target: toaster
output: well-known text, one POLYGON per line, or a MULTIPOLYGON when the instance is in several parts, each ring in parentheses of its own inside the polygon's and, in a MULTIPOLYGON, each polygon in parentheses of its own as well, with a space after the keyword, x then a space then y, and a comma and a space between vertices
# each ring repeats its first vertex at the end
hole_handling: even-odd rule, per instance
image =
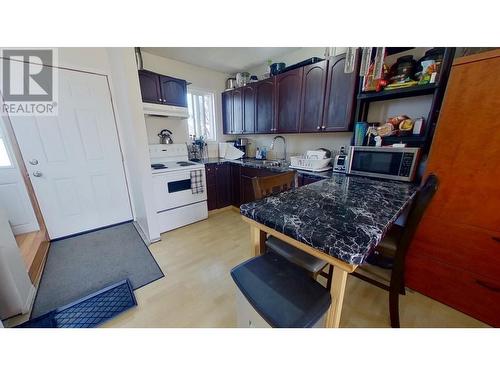
POLYGON ((337 154, 334 159, 334 163, 333 170, 337 172, 341 172, 345 173, 346 172, 346 168, 348 164, 347 159, 348 161, 348 155, 344 154, 337 154))

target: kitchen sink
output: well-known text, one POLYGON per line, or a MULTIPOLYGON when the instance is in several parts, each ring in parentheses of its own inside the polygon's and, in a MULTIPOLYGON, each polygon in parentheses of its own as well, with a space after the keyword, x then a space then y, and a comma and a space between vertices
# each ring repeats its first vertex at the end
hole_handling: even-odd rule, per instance
POLYGON ((288 163, 286 161, 282 160, 264 160, 262 163, 263 165, 273 167, 288 167, 288 163))

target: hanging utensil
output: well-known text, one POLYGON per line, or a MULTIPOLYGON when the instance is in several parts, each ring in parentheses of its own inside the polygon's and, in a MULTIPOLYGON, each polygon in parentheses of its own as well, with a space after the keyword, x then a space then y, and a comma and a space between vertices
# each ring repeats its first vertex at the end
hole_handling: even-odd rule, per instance
POLYGON ((356 53, 357 47, 348 47, 347 49, 346 56, 346 60, 344 68, 344 73, 349 74, 354 72, 355 67, 355 63, 356 53))
POLYGON ((371 62, 372 47, 363 47, 362 50, 362 54, 360 68, 360 76, 365 77, 368 73, 371 62))
POLYGON ((383 69, 385 54, 385 47, 377 47, 376 50, 376 54, 374 64, 374 79, 381 79, 382 77, 383 69))

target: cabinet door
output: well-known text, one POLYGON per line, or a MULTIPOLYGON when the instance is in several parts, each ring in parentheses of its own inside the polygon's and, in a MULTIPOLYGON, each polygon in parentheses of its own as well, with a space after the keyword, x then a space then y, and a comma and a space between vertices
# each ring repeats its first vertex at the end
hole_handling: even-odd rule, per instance
POLYGON ((321 130, 324 102, 327 71, 327 61, 321 61, 321 62, 304 67, 302 83, 301 109, 300 124, 300 132, 316 132, 321 130))
POLYGON ((255 83, 255 133, 270 133, 274 131, 274 89, 275 91, 274 77, 255 83))
POLYGON ((216 166, 217 194, 217 208, 222 208, 230 205, 232 200, 231 191, 230 164, 221 164, 216 166))
POLYGON ((216 164, 207 164, 205 167, 206 174, 207 192, 207 201, 208 211, 213 210, 217 208, 217 197, 216 174, 216 164))
POLYGON ((233 91, 233 130, 232 134, 241 134, 243 131, 243 93, 242 88, 238 88, 233 91))
POLYGON ((254 93, 255 89, 253 85, 248 85, 242 88, 243 96, 243 133, 251 134, 255 132, 255 97, 254 93))
POLYGON ((187 107, 187 88, 186 81, 166 76, 160 76, 160 86, 162 97, 163 104, 178 106, 187 107))
POLYGON ((240 200, 240 167, 241 166, 232 164, 230 165, 231 177, 232 187, 231 191, 232 201, 232 205, 238 207, 241 205, 240 200))
POLYGON ((145 70, 141 70, 138 72, 142 99, 143 102, 162 104, 162 99, 160 89, 159 79, 159 75, 145 70))
POLYGON ((299 131, 300 113, 300 104, 303 72, 303 68, 298 68, 276 76, 275 123, 275 130, 281 133, 295 133, 299 131))
MULTIPOLYGON (((326 86, 325 100, 323 117, 322 130, 327 131, 349 131, 352 127, 358 73, 356 68, 352 73, 348 74, 344 73, 346 59, 345 53, 334 58, 328 62, 328 74, 326 86)), ((354 65, 357 66, 357 59, 354 65)))
POLYGON ((232 134, 233 130, 232 120, 233 112, 233 90, 229 91, 222 92, 222 100, 223 122, 223 134, 232 134))

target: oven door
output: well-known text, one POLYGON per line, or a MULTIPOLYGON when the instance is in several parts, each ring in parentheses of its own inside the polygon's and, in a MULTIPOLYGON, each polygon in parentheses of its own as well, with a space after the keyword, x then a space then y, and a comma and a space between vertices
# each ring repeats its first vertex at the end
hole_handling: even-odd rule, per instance
POLYGON ((191 188, 191 170, 177 171, 167 172, 153 175, 153 182, 156 207, 156 211, 160 212, 207 200, 205 169, 201 168, 202 173, 203 193, 193 194, 191 188))

